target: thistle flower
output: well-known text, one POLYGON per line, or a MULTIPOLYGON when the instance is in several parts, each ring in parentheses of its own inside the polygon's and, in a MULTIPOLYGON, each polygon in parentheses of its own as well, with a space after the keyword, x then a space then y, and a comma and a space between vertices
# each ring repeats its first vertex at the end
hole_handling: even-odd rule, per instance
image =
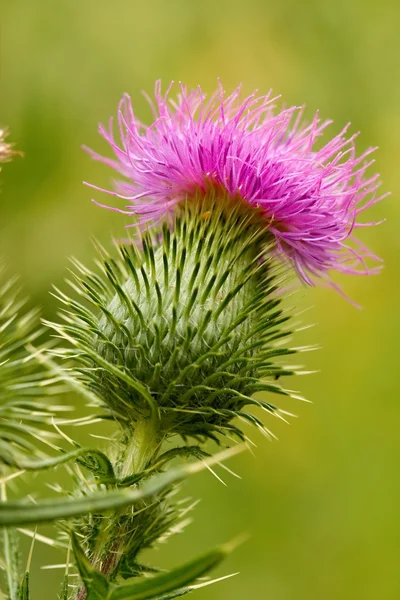
POLYGON ((114 209, 153 224, 173 213, 184 203, 197 199, 200 191, 205 197, 210 190, 218 191, 221 201, 226 197, 241 203, 256 215, 269 247, 271 235, 275 241, 275 252, 289 260, 303 280, 311 285, 317 276, 329 280, 329 270, 369 274, 377 270, 366 265, 366 258, 378 259, 353 236, 354 229, 373 223, 358 223, 359 214, 380 199, 376 194, 378 186, 377 175, 370 176, 365 173, 373 161, 368 158, 374 149, 370 149, 357 158, 354 143, 356 135, 346 138, 348 126, 319 149, 315 148, 316 142, 331 121, 320 121, 318 113, 308 127, 302 123, 303 108, 293 107, 276 112, 271 94, 259 97, 253 94, 241 101, 239 88, 226 98, 222 86, 207 100, 200 88, 189 91, 182 85, 176 101, 169 98, 171 85, 163 96, 159 81, 155 88, 155 104, 148 98, 154 114, 154 121, 149 127, 142 124, 134 115, 129 96, 125 95, 120 102, 118 113, 120 144, 114 139, 112 118, 108 130, 100 125, 99 131, 114 151, 115 159, 105 158, 90 150, 91 157, 112 167, 127 180, 116 182, 116 190, 107 192, 128 202, 125 210, 114 209))
MULTIPOLYGON (((7 501, 3 479, 1 525, 14 526, 64 519, 63 532, 70 537, 62 595, 63 600, 148 598, 158 600, 186 595, 198 587, 197 580, 217 565, 232 546, 224 546, 165 574, 142 563, 142 552, 185 527, 187 511, 194 507, 175 500, 177 486, 184 478, 231 455, 231 449, 211 458, 202 446, 210 439, 219 443, 248 439, 242 423, 249 423, 270 434, 254 408, 283 419, 287 414, 271 398, 300 397, 276 381, 282 376, 297 375, 299 367, 284 366, 280 361, 296 351, 286 345, 293 326, 280 298, 290 269, 276 255, 291 263, 305 283, 329 276, 329 270, 371 273, 364 260, 373 255, 353 238, 359 213, 376 201, 377 176, 366 176, 371 150, 356 158, 353 137, 346 139, 346 129, 319 150, 313 146, 327 125, 316 116, 309 127, 302 125, 302 109, 295 107, 275 113, 271 95, 239 100, 239 89, 226 99, 222 87, 207 102, 200 89, 188 92, 183 86, 175 104, 156 84, 153 126, 145 127, 135 118, 128 96, 122 99, 118 119, 122 148, 115 142, 112 131, 100 130, 116 154, 114 161, 91 152, 93 157, 113 167, 126 178, 110 194, 128 200, 127 210, 113 209, 135 217, 139 239, 117 242, 114 256, 100 249, 99 273, 75 261, 74 298, 60 291, 57 296, 63 305, 62 323, 47 323, 67 345, 39 353, 40 361, 51 368, 55 381, 64 380, 102 411, 78 422, 93 423, 103 416, 117 425, 109 437, 101 436, 105 449, 81 446, 57 428, 59 434, 73 445, 73 451, 31 462, 22 451, 33 449, 30 438, 43 434, 34 425, 43 415, 29 412, 35 405, 25 397, 48 383, 41 374, 26 372, 26 345, 30 340, 30 317, 17 322, 14 295, 5 295, 3 311, 4 357, 0 378, 6 402, 0 408, 0 466, 37 470, 67 464, 76 485, 73 495, 61 498, 30 504, 7 501), (70 548, 74 554, 80 578, 70 585, 70 548), (197 464, 167 469, 174 458, 197 459, 197 464), (59 367, 58 359, 67 359, 67 367, 59 367), (24 418, 23 426, 10 417, 24 418), (65 531, 65 519, 72 531, 65 531)), ((10 568, 8 557, 16 532, 4 534, 10 596, 29 597, 29 567, 21 580, 16 558, 10 568)), ((11 152, 0 131, 0 157, 11 152)))

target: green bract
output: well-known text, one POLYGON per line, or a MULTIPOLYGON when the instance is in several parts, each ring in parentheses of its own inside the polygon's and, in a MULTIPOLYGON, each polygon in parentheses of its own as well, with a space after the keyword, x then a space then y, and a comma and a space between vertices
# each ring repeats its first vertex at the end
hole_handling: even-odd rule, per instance
POLYGON ((192 201, 183 206, 170 226, 165 224, 159 233, 142 232, 139 240, 117 244, 117 258, 103 256, 101 263, 103 273, 99 276, 78 264, 77 289, 84 303, 59 295, 67 308, 63 325, 53 325, 54 329, 78 348, 71 351, 83 381, 100 399, 105 408, 128 429, 143 420, 153 420, 155 435, 161 438, 173 434, 200 439, 216 438, 216 434, 233 434, 243 439, 242 432, 234 418, 238 416, 263 428, 263 423, 246 409, 251 405, 258 405, 272 413, 279 411, 270 401, 253 398, 257 391, 288 394, 276 381, 280 376, 294 373, 276 362, 276 358, 293 352, 280 344, 289 332, 286 327, 287 317, 281 308, 277 281, 280 269, 275 263, 270 249, 265 247, 265 229, 260 230, 252 212, 243 212, 240 204, 226 209, 225 203, 211 198, 202 203, 192 201))

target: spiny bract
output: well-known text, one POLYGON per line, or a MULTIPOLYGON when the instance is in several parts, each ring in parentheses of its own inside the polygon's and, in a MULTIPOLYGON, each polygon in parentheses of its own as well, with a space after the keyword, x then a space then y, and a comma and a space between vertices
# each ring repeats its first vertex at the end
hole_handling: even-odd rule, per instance
POLYGON ((278 270, 260 243, 260 229, 252 224, 253 215, 242 215, 238 206, 226 212, 219 201, 199 205, 188 203, 178 214, 172 227, 165 225, 157 238, 144 231, 140 239, 141 249, 135 244, 117 244, 119 255, 118 259, 104 258, 103 266, 107 281, 80 266, 79 291, 93 306, 89 309, 64 295, 60 296, 67 307, 66 324, 55 327, 60 334, 69 338, 80 351, 77 360, 84 380, 116 417, 127 424, 156 415, 160 419, 159 430, 162 435, 179 434, 183 437, 215 437, 215 433, 242 435, 241 429, 231 421, 236 415, 263 428, 262 422, 243 408, 255 404, 272 413, 280 411, 269 402, 252 397, 258 391, 288 394, 275 380, 280 376, 293 373, 275 362, 275 358, 292 352, 280 345, 280 340, 288 335, 277 289, 278 270))

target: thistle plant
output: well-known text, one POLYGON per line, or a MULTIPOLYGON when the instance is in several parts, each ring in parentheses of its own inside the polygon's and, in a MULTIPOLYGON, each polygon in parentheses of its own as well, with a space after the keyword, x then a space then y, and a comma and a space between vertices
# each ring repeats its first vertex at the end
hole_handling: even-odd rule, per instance
MULTIPOLYGON (((98 258, 92 268, 75 260, 70 290, 55 290, 61 309, 60 322, 43 322, 57 343, 40 349, 29 343, 28 349, 55 386, 61 382, 85 399, 93 412, 86 417, 68 419, 52 416, 55 432, 74 449, 57 442, 53 453, 29 468, 52 468, 63 464, 71 479, 71 490, 55 486, 62 496, 29 502, 2 499, 0 523, 7 527, 54 522, 57 534, 53 544, 68 548, 61 599, 165 599, 186 595, 204 584, 199 580, 221 561, 234 544, 223 546, 168 572, 143 563, 142 552, 184 529, 194 504, 182 502, 179 495, 181 481, 194 472, 217 465, 249 444, 247 422, 270 436, 270 417, 287 419, 283 397, 301 398, 299 393, 281 384, 281 377, 296 376, 301 368, 290 364, 291 355, 300 350, 291 344, 296 325, 285 301, 296 277, 309 286, 321 280, 336 288, 333 272, 368 274, 377 272, 376 258, 354 235, 360 213, 379 200, 377 176, 367 175, 372 149, 357 158, 354 145, 355 136, 346 137, 347 128, 324 145, 317 144, 328 124, 316 116, 310 125, 303 124, 303 110, 297 107, 276 111, 276 97, 252 95, 241 101, 239 89, 226 98, 222 87, 208 100, 199 89, 189 91, 182 85, 175 101, 156 84, 154 102, 150 100, 155 121, 147 127, 136 118, 128 96, 124 96, 118 110, 119 141, 114 136, 113 124, 100 130, 115 155, 107 159, 88 149, 91 156, 114 169, 122 177, 107 194, 117 200, 110 208, 127 216, 130 234, 116 241, 110 251, 98 245, 98 258), (86 424, 94 435, 99 421, 108 421, 108 433, 97 446, 83 446, 63 429, 71 424, 86 424)), ((20 574, 8 584, 9 598, 28 598, 28 576, 20 574)), ((3 460, 11 468, 27 469, 27 463, 3 460)))

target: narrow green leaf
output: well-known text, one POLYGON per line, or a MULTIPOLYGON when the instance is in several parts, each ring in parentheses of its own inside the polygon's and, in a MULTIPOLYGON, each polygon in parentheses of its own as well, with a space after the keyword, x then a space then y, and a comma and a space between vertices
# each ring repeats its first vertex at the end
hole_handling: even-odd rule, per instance
POLYGON ((109 600, 145 600, 157 598, 174 598, 170 594, 175 592, 175 596, 185 593, 182 588, 208 573, 212 569, 216 567, 225 557, 228 553, 228 549, 224 547, 220 547, 205 554, 167 573, 163 573, 153 578, 140 581, 128 582, 114 588, 109 596, 109 600))
POLYGON ((8 464, 23 470, 41 470, 55 467, 75 459, 79 461, 83 466, 111 480, 115 479, 114 471, 111 463, 107 456, 102 452, 96 449, 84 448, 79 448, 70 452, 62 454, 56 457, 46 457, 42 459, 32 459, 20 453, 8 456, 8 464))
POLYGON ((191 458, 195 458, 199 460, 206 458, 210 456, 210 454, 201 449, 197 444, 192 446, 182 446, 173 448, 163 453, 159 458, 157 464, 158 465, 168 462, 173 459, 178 457, 186 459, 191 458))
POLYGON ((242 444, 228 449, 206 460, 187 465, 183 465, 162 474, 156 475, 145 481, 140 488, 132 489, 119 489, 96 493, 78 498, 55 498, 44 500, 36 504, 29 504, 21 501, 7 502, 0 502, 0 526, 16 526, 71 518, 91 512, 103 512, 125 507, 155 495, 172 485, 183 480, 188 476, 203 470, 209 466, 220 462, 239 453, 245 448, 242 444))
POLYGON ((24 575, 23 579, 19 588, 18 595, 18 600, 29 600, 30 598, 29 583, 29 571, 26 571, 24 575))
POLYGON ((19 552, 17 535, 15 529, 3 529, 2 534, 2 550, 4 554, 4 559, 6 566, 6 587, 9 600, 17 600, 18 596, 19 583, 20 579, 19 560, 19 552))
POLYGON ((181 597, 193 591, 193 587, 188 587, 180 589, 165 595, 159 596, 153 600, 171 600, 174 598, 181 597))
POLYGON ((61 592, 59 596, 59 600, 69 600, 69 578, 67 573, 64 577, 62 584, 61 591, 61 592))
POLYGON ((87 600, 103 600, 109 597, 108 593, 110 585, 106 577, 94 568, 90 563, 81 547, 75 534, 72 531, 71 535, 72 549, 73 549, 78 569, 83 582, 87 591, 87 600))

